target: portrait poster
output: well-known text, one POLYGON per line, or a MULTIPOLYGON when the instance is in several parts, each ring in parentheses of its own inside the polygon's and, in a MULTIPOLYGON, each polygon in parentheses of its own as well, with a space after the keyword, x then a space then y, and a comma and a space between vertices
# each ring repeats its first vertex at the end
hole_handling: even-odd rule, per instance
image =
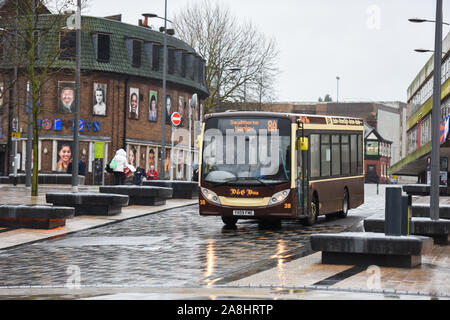
POLYGON ((57 157, 56 170, 57 172, 66 173, 68 172, 69 166, 72 160, 72 142, 70 141, 58 141, 57 144, 57 157))
POLYGON ((139 119, 139 89, 137 88, 130 88, 129 97, 129 118, 132 119, 139 119))
POLYGON ((158 102, 157 100, 158 96, 158 92, 156 91, 151 91, 150 89, 149 94, 149 113, 148 120, 156 122, 157 120, 157 116, 158 102))
POLYGON ((60 82, 62 81, 58 82, 58 113, 68 114, 72 114, 75 110, 75 82, 60 82))
POLYGON ((172 100, 171 95, 166 94, 166 123, 170 124, 171 123, 172 105, 172 100))
POLYGON ((93 92, 93 114, 95 115, 106 116, 107 94, 107 84, 103 83, 94 83, 93 92))
POLYGON ((180 115, 181 119, 179 126, 183 126, 184 124, 184 97, 180 96, 178 98, 178 108, 177 110, 180 115))
POLYGON ((127 160, 129 164, 136 168, 137 167, 136 164, 137 150, 137 146, 131 145, 130 144, 127 155, 127 160))
POLYGON ((4 97, 5 90, 4 87, 4 83, 2 82, 0 82, 0 107, 4 106, 3 105, 4 97))

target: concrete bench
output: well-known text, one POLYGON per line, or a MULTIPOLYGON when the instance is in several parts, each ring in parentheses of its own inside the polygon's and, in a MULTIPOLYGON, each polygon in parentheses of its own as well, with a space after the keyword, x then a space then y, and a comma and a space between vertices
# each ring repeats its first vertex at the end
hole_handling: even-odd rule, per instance
MULTIPOLYGON (((57 173, 51 174, 52 173, 45 174, 47 173, 38 173, 38 184, 67 184, 72 185, 72 174, 57 173)), ((16 184, 26 184, 26 176, 23 172, 16 175, 16 184)), ((0 183, 14 184, 14 175, 10 174, 7 179, 1 178, 0 183)), ((85 185, 85 177, 79 174, 78 179, 78 185, 85 185)))
POLYGON ((129 199, 129 205, 163 205, 166 203, 166 199, 172 198, 172 190, 171 188, 151 186, 144 186, 122 185, 115 186, 101 186, 99 189, 100 193, 112 193, 117 194, 128 195, 129 199))
MULTIPOLYGON (((429 196, 430 194, 430 185, 422 184, 409 184, 403 186, 403 191, 409 195, 424 196, 429 196)), ((440 196, 450 196, 450 191, 448 187, 446 186, 439 186, 439 192, 440 196)))
MULTIPOLYGON (((430 217, 430 205, 429 203, 427 204, 414 204, 412 205, 412 209, 411 211, 412 217, 430 217)), ((446 219, 450 219, 450 205, 440 204, 439 207, 439 218, 446 219)))
POLYGON ((189 181, 175 180, 149 180, 143 182, 143 186, 156 186, 169 188, 173 188, 173 193, 172 198, 177 199, 194 199, 198 197, 198 182, 189 181))
POLYGON ((65 225, 68 218, 73 218, 75 214, 75 209, 71 207, 59 206, 33 205, 0 205, 0 226, 3 227, 45 229, 51 229, 65 225))
MULTIPOLYGON (((428 237, 433 238, 435 244, 448 244, 449 238, 450 224, 450 220, 442 219, 434 221, 429 218, 423 217, 412 217, 410 225, 410 234, 420 236, 424 236, 428 237)), ((374 215, 364 220, 364 230, 367 232, 383 233, 386 231, 384 229, 385 219, 383 215, 374 215)))
POLYGON ((129 197, 126 195, 99 193, 73 193, 68 192, 64 193, 46 193, 46 201, 55 205, 64 205, 74 207, 76 216, 83 215, 99 215, 103 216, 116 215, 121 213, 123 207, 128 205, 129 197))
POLYGON ((432 238, 417 236, 388 236, 379 233, 357 232, 348 232, 337 234, 313 234, 310 238, 311 248, 316 251, 322 251, 322 264, 329 264, 360 265, 375 265, 391 267, 403 267, 410 268, 416 266, 421 263, 421 256, 431 251, 433 244, 432 238))

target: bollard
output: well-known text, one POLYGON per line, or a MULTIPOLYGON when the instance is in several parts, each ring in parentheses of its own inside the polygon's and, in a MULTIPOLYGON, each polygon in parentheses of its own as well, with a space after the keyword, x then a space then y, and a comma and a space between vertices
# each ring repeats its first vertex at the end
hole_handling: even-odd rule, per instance
POLYGON ((402 195, 402 191, 401 187, 386 187, 385 206, 385 223, 384 225, 385 235, 389 235, 398 236, 402 235, 402 223, 401 219, 402 215, 402 204, 403 200, 402 195))
POLYGON ((410 227, 411 215, 412 197, 407 195, 402 195, 402 207, 400 219, 401 227, 401 235, 410 235, 410 227))

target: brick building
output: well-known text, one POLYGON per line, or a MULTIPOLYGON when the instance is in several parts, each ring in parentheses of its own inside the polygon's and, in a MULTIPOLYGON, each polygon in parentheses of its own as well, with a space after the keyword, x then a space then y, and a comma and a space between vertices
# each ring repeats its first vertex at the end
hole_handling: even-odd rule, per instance
MULTIPOLYGON (((165 154, 171 155, 171 131, 170 118, 162 119, 163 33, 153 30, 145 24, 132 25, 121 22, 120 17, 106 18, 82 16, 80 130, 79 155, 87 159, 86 184, 93 184, 96 169, 103 171, 104 166, 114 155, 116 150, 124 147, 136 166, 148 169, 153 160, 158 172, 160 162, 162 125, 165 127, 165 154)), ((205 80, 205 62, 194 50, 175 36, 167 36, 168 55, 167 64, 167 102, 169 115, 176 110, 182 114, 182 123, 176 134, 178 145, 173 149, 174 176, 186 178, 189 170, 186 166, 189 156, 194 163, 199 155, 193 147, 195 133, 199 130, 203 101, 209 95, 205 80), (191 146, 188 146, 189 112, 192 112, 191 146), (197 104, 190 110, 190 100, 197 94, 197 104)), ((75 31, 66 31, 59 34, 61 52, 58 62, 65 67, 51 76, 41 92, 39 103, 39 172, 59 172, 60 151, 66 143, 70 144, 73 139, 73 107, 64 103, 64 95, 73 96, 75 85, 75 31)), ((10 167, 13 100, 11 86, 12 66, 0 60, 0 86, 5 92, 0 102, 3 106, 0 110, 0 176, 12 172, 10 167)), ((16 149, 21 157, 19 172, 25 171, 26 143, 28 138, 27 109, 27 82, 19 69, 17 88, 18 131, 22 133, 16 149)))

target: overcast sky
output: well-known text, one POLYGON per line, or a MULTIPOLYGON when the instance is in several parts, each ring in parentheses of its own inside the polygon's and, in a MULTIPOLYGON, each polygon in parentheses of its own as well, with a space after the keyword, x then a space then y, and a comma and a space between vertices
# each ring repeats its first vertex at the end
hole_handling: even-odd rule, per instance
MULTIPOLYGON (((277 101, 315 101, 329 92, 335 102, 337 93, 337 76, 339 76, 339 101, 406 101, 406 91, 408 86, 431 55, 431 53, 415 53, 414 48, 434 49, 434 23, 415 24, 408 22, 408 18, 417 17, 435 20, 435 0, 276 0, 216 0, 229 8, 232 14, 245 21, 252 21, 268 37, 275 37, 279 50, 279 68, 281 72, 276 84, 277 101)), ((164 17, 164 0, 89 0, 89 4, 82 15, 103 16, 122 14, 122 21, 126 23, 137 24, 143 13, 155 13, 164 17)), ((204 0, 168 0, 168 20, 189 3, 204 0)), ((450 22, 450 1, 445 0, 443 13, 445 22, 450 22)), ((157 19, 152 23, 156 28, 163 24, 163 20, 157 19)), ((450 31, 449 27, 444 25, 443 37, 450 31)))

